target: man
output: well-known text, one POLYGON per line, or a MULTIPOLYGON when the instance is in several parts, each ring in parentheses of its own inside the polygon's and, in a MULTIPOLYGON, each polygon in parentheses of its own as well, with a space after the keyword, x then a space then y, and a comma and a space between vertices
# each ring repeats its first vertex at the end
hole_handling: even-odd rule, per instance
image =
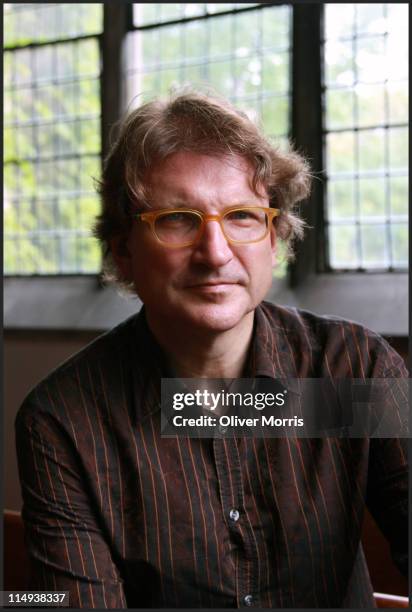
MULTIPOLYGON (((373 605, 372 591, 360 540, 365 501, 391 543, 395 561, 407 572, 407 482, 406 451, 402 439, 294 438, 162 438, 160 430, 160 382, 162 377, 201 378, 397 378, 407 376, 402 360, 381 337, 355 323, 263 302, 271 284, 278 238, 287 242, 300 235, 303 227, 292 208, 309 194, 308 166, 298 154, 278 152, 244 115, 222 100, 186 92, 167 101, 153 101, 130 113, 106 162, 100 187, 103 209, 95 229, 117 280, 137 293, 144 305, 141 311, 67 361, 31 392, 17 416, 17 445, 24 504, 23 510, 33 574, 32 587, 70 592, 71 607, 119 608, 130 607, 365 607, 373 605)), ((387 409, 397 417, 398 406, 394 403, 387 409)))

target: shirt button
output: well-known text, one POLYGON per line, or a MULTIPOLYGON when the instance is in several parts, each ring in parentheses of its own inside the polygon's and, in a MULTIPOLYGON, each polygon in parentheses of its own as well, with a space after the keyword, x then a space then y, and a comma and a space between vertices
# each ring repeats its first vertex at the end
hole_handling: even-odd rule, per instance
POLYGON ((235 522, 238 521, 240 515, 238 510, 234 509, 231 509, 229 515, 231 520, 235 522))
POLYGON ((253 599, 252 595, 249 594, 244 597, 244 604, 249 607, 253 605, 253 599))

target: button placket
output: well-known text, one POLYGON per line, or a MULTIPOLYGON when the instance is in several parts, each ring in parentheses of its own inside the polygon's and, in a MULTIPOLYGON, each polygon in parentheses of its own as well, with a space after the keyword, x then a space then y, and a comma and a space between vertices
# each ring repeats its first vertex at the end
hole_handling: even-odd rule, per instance
POLYGON ((255 542, 243 503, 244 497, 241 462, 236 439, 225 439, 216 437, 213 442, 213 448, 219 485, 221 494, 222 506, 226 523, 233 536, 236 532, 235 542, 238 552, 237 570, 235 574, 235 584, 238 606, 244 607, 259 606, 259 601, 250 593, 259 592, 256 575, 258 574, 258 557, 254 550, 255 542), (239 529, 239 521, 242 517, 245 521, 243 529, 239 529))

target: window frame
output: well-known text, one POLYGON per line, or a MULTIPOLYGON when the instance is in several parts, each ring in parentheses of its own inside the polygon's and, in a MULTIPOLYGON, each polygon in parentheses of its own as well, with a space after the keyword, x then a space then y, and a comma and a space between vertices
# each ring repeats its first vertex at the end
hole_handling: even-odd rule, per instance
MULTIPOLYGON (((408 336, 408 295, 406 271, 398 273, 328 271, 327 250, 324 216, 326 182, 324 169, 323 116, 321 81, 323 66, 321 39, 323 28, 323 5, 300 3, 292 5, 292 69, 291 139, 295 147, 309 158, 315 178, 311 196, 302 206, 301 213, 308 225, 305 240, 296 245, 296 257, 284 279, 274 279, 272 290, 268 298, 289 305, 355 320, 386 336, 408 336), (365 284, 365 273, 369 280, 365 284)), ((137 310, 141 303, 138 298, 124 298, 112 287, 103 287, 99 274, 11 276, 5 276, 4 326, 8 330, 84 330, 100 332, 106 331, 137 310)), ((116 124, 122 113, 124 92, 120 86, 122 74, 124 41, 128 31, 137 29, 133 24, 133 5, 129 3, 103 3, 103 32, 95 37, 99 40, 102 61, 101 72, 101 159, 104 159, 116 134, 116 124)), ((245 7, 242 11, 253 10, 253 7, 245 7)), ((186 22, 200 17, 187 17, 186 22)))
MULTIPOLYGON (((60 45, 72 44, 76 44, 92 40, 95 41, 100 51, 102 35, 104 33, 95 32, 93 33, 79 33, 70 37, 56 37, 45 40, 35 40, 30 42, 14 43, 3 47, 4 52, 9 52, 13 54, 15 52, 29 50, 36 50, 49 47, 53 50, 60 45)), ((68 278, 75 275, 86 276, 91 272, 77 273, 69 272, 67 273, 61 272, 59 273, 48 273, 42 274, 36 273, 10 274, 4 275, 4 279, 19 279, 23 282, 25 279, 37 277, 41 278, 46 277, 56 278, 60 277, 64 277, 68 278)), ((94 157, 98 163, 101 170, 102 158, 102 149, 98 152, 82 152, 71 155, 70 153, 67 155, 71 160, 75 159, 79 162, 88 157, 94 157)), ((82 75, 73 75, 69 82, 71 84, 76 83, 82 79, 82 75)), ((66 156, 64 153, 61 157, 50 157, 50 160, 59 161, 63 160, 66 156)), ((28 83, 23 85, 22 89, 26 89, 27 85, 31 85, 32 89, 38 87, 37 83, 28 83)), ((100 83, 102 75, 97 72, 93 78, 100 83)), ((100 127, 102 123, 102 117, 100 112, 100 127)), ((47 79, 51 83, 54 79, 56 75, 51 79, 47 79)), ((74 121, 78 122, 79 118, 75 116, 74 121)), ((74 120, 69 116, 69 122, 74 120)), ((98 120, 97 114, 93 119, 98 120)), ((38 145, 36 142, 36 153, 38 145)), ((24 162, 28 160, 23 157, 24 162)), ((3 254, 3 264, 4 262, 4 252, 3 254)), ((6 281, 6 288, 8 286, 6 281)))

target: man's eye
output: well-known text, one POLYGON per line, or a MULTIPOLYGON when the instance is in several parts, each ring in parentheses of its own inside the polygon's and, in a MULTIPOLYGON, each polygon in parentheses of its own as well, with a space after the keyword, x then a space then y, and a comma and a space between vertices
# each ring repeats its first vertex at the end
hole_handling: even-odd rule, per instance
POLYGON ((248 220, 252 220, 256 219, 256 215, 251 211, 243 211, 239 210, 237 211, 233 211, 227 214, 226 217, 229 221, 237 221, 248 220))
POLYGON ((186 214, 177 212, 176 213, 172 213, 160 216, 157 220, 163 223, 180 223, 190 221, 190 217, 186 214))

